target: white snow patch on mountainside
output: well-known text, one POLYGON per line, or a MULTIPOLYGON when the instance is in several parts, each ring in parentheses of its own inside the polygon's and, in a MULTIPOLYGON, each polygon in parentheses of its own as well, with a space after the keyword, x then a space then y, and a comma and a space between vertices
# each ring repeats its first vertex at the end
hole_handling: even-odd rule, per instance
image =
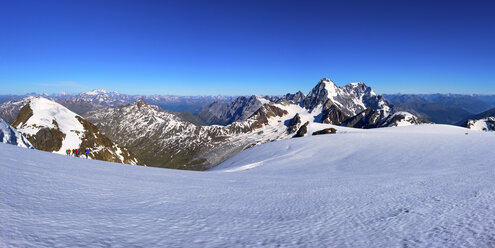
POLYGON ((469 120, 467 125, 470 129, 474 130, 483 131, 494 131, 495 129, 495 117, 488 117, 486 118, 485 118, 477 120, 469 120))
POLYGON ((34 149, 34 148, 28 140, 21 134, 15 129, 7 123, 2 119, 0 117, 0 143, 5 143, 15 145, 20 147, 34 149))
POLYGON ((420 125, 414 126, 365 130, 348 129, 337 134, 305 137, 269 143, 246 150, 228 160, 212 171, 202 172, 183 171, 129 166, 62 156, 0 144, 0 246, 11 247, 264 247, 493 247, 495 228, 495 155, 495 134, 442 125, 420 125))
POLYGON ((402 111, 401 111, 393 114, 389 119, 392 119, 397 116, 401 116, 404 118, 399 121, 395 123, 392 124, 395 126, 404 126, 415 125, 413 124, 417 117, 408 112, 402 111))

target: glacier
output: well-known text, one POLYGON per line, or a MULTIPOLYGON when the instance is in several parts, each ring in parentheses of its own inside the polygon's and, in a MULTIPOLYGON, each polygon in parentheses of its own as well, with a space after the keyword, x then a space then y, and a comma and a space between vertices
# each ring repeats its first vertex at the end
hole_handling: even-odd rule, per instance
POLYGON ((57 155, 45 152, 20 148, 12 145, 0 144, 0 247, 278 247, 493 247, 495 230, 495 133, 478 131, 444 125, 423 124, 412 126, 381 128, 367 130, 337 127, 338 133, 277 141, 253 147, 237 154, 211 170, 203 172, 140 167, 57 155))

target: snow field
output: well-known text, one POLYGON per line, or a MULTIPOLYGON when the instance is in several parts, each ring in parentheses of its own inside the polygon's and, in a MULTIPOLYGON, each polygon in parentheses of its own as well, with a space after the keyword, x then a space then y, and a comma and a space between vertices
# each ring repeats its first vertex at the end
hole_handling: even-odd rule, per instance
POLYGON ((444 125, 420 125, 368 130, 344 129, 336 134, 306 137, 268 143, 243 151, 210 171, 204 172, 182 171, 131 166, 67 157, 0 144, 0 246, 13 247, 109 247, 399 247, 493 247, 495 243, 495 153, 495 133, 480 132, 444 125))

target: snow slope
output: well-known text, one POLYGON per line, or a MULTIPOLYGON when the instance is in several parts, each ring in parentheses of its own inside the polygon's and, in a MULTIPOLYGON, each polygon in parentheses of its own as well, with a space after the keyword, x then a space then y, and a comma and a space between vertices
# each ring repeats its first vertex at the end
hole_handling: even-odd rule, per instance
POLYGON ((268 143, 243 151, 209 172, 183 171, 129 166, 62 156, 0 144, 0 246, 17 247, 277 247, 493 247, 495 243, 495 152, 495 133, 474 131, 463 128, 441 125, 420 125, 414 126, 362 130, 356 129, 342 129, 336 134, 304 137, 268 143))
POLYGON ((471 129, 481 131, 495 131, 495 117, 487 117, 482 119, 476 120, 468 120, 466 126, 471 129))
POLYGON ((7 123, 2 119, 0 117, 0 143, 5 143, 15 145, 20 147, 34 149, 34 148, 26 138, 15 129, 7 123))

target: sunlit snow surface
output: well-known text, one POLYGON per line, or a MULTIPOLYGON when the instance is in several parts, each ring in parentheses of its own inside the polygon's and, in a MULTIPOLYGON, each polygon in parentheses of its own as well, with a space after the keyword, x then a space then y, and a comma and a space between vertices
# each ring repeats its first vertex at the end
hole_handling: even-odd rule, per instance
POLYGON ((0 143, 0 247, 260 247, 495 247, 495 134, 442 125, 420 125, 367 130, 341 129, 337 134, 307 137, 274 142, 254 147, 236 155, 210 172, 195 172, 130 166, 61 156, 0 143))

